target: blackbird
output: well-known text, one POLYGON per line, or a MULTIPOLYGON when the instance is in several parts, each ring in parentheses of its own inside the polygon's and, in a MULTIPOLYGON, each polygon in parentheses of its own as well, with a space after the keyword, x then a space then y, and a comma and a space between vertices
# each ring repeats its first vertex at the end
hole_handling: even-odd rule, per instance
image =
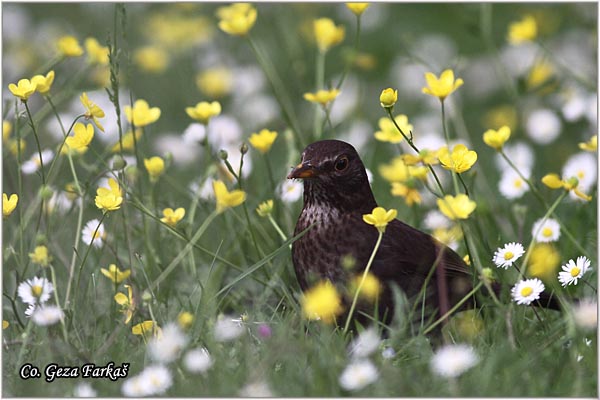
MULTIPOLYGON (((292 246, 292 259, 299 284, 304 292, 319 280, 326 279, 339 286, 348 287, 350 281, 365 269, 378 237, 378 229, 363 222, 363 215, 371 213, 378 205, 372 192, 363 163, 353 145, 337 140, 323 140, 308 145, 303 152, 301 162, 288 174, 288 179, 302 179, 304 187, 304 204, 293 234, 298 234, 310 227, 292 246), (347 269, 348 260, 353 260, 353 269, 347 269)), ((449 248, 429 235, 395 219, 388 224, 370 270, 383 286, 376 303, 378 318, 387 324, 394 315, 393 284, 397 285, 404 293, 412 305, 418 302, 418 317, 440 318, 472 289, 472 277, 462 258, 449 248)), ((360 316, 373 314, 374 308, 366 309, 363 304, 353 316, 362 323, 368 320, 360 316)), ((346 310, 352 297, 351 293, 345 297, 346 310)))

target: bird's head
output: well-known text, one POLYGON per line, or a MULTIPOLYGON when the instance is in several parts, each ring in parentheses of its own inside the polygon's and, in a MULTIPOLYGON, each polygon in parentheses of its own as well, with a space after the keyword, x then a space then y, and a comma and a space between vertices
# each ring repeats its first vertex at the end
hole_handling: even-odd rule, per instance
POLYGON ((325 140, 311 143, 303 150, 301 162, 288 174, 288 179, 304 179, 305 202, 327 202, 333 206, 344 205, 354 207, 367 203, 369 207, 375 202, 370 187, 364 165, 354 147, 346 142, 335 140, 325 140), (361 204, 345 204, 349 202, 361 204))

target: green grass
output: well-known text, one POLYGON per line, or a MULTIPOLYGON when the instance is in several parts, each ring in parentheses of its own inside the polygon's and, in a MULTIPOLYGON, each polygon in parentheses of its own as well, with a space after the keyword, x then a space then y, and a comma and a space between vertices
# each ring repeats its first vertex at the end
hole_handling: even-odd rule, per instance
MULTIPOLYGON (((28 17, 28 32, 11 36, 12 24, 3 24, 4 71, 3 120, 12 122, 12 134, 3 144, 3 193, 19 195, 18 207, 3 222, 3 319, 11 324, 3 332, 3 396, 68 396, 83 379, 23 380, 18 376, 22 364, 76 366, 130 363, 129 378, 151 364, 143 337, 131 334, 132 325, 151 319, 163 328, 185 310, 195 316, 187 332, 188 348, 206 346, 215 363, 204 375, 189 374, 180 357, 168 367, 174 381, 165 395, 199 397, 237 396, 246 383, 265 381, 275 396, 441 397, 446 396, 597 397, 597 332, 583 330, 572 321, 572 305, 576 299, 597 298, 597 188, 591 187, 592 202, 558 201, 553 218, 562 222, 561 238, 553 244, 562 265, 583 254, 592 260, 592 268, 575 287, 561 288, 553 271, 546 283, 565 306, 562 312, 518 306, 510 300, 509 290, 519 279, 519 271, 498 269, 491 262, 495 249, 515 240, 528 248, 532 241, 531 228, 559 198, 561 192, 546 188, 539 180, 548 173, 560 173, 565 163, 598 128, 585 117, 570 122, 561 115, 560 95, 576 85, 587 96, 596 94, 597 5, 589 4, 506 5, 502 4, 372 4, 361 18, 359 52, 371 55, 375 65, 367 68, 349 64, 355 51, 356 19, 342 4, 257 4, 258 19, 248 38, 229 36, 217 28, 216 4, 125 4, 3 4, 4 14, 28 17), (437 208, 434 200, 410 207, 401 198, 390 195, 390 185, 378 174, 378 167, 401 153, 413 153, 409 147, 375 141, 378 120, 387 116, 379 104, 379 93, 386 87, 397 87, 401 93, 393 112, 407 114, 417 144, 430 124, 443 141, 442 123, 447 123, 449 137, 465 140, 478 154, 478 162, 462 176, 471 198, 477 202, 477 209, 461 226, 470 248, 460 238, 458 254, 470 254, 476 277, 483 268, 493 268, 495 278, 506 285, 498 304, 480 289, 475 313, 482 323, 479 332, 455 318, 440 337, 422 335, 427 326, 408 326, 410 305, 399 294, 397 317, 379 348, 392 347, 396 355, 385 359, 378 350, 370 357, 380 373, 376 382, 356 392, 345 391, 337 381, 350 360, 347 350, 351 338, 332 326, 304 319, 289 249, 302 201, 284 203, 274 191, 297 161, 304 146, 315 140, 314 118, 324 121, 322 138, 343 138, 356 121, 367 123, 360 154, 374 177, 372 187, 380 206, 398 209, 398 218, 422 230, 427 212, 437 208), (192 183, 202 185, 207 178, 225 179, 225 165, 218 157, 219 147, 197 145, 193 162, 179 163, 188 145, 180 141, 167 155, 155 142, 173 133, 179 137, 192 121, 184 110, 202 100, 217 100, 222 104, 222 114, 238 119, 242 135, 229 147, 230 161, 252 133, 266 127, 280 134, 266 157, 251 147, 243 160, 253 162, 249 176, 229 182, 229 190, 242 188, 248 196, 244 204, 215 215, 215 200, 200 197, 189 188, 192 183), (82 203, 72 202, 65 211, 43 211, 49 199, 40 174, 25 175, 19 171, 24 161, 41 149, 58 149, 55 107, 66 131, 85 110, 77 101, 82 92, 105 105, 106 134, 97 130, 86 154, 71 159, 61 155, 45 178, 53 193, 78 179, 82 203), (511 105, 517 116, 510 140, 528 143, 536 155, 531 178, 539 198, 531 190, 517 200, 506 200, 499 192, 495 151, 484 144, 481 133, 492 127, 484 115, 502 105, 511 105), (350 68, 336 103, 355 102, 341 118, 334 108, 329 123, 321 110, 303 100, 302 94, 316 90, 317 50, 307 36, 314 18, 327 16, 346 27, 345 41, 327 52, 323 80, 327 88, 337 84, 345 68, 350 68), (505 40, 509 24, 532 12, 541 24, 531 53, 552 63, 555 73, 541 88, 531 89, 525 82, 531 63, 516 76, 498 59, 510 46, 505 40), (259 124, 246 109, 256 101, 243 94, 236 80, 231 92, 218 98, 202 92, 195 85, 196 74, 213 66, 224 66, 239 75, 238 67, 256 67, 265 79, 257 93, 269 97, 276 107, 252 112, 271 116, 259 124), (161 110, 161 119, 146 127, 133 152, 123 154, 137 159, 137 168, 110 169, 116 154, 100 136, 120 132, 113 116, 121 112, 122 135, 131 128, 122 113, 131 100, 144 99, 161 110), (16 294, 19 283, 36 276, 54 281, 59 306, 65 311, 64 324, 39 327, 23 314, 27 307, 16 294), (128 194, 120 209, 103 216, 107 237, 102 248, 87 247, 79 233, 86 222, 103 214, 93 203, 99 182, 112 171, 128 194), (437 75, 449 67, 466 83, 446 100, 446 121, 442 121, 439 101, 421 93, 413 82, 398 80, 399 68, 413 62, 437 75), (53 39, 41 34, 46 29, 76 36, 81 43, 89 35, 112 47, 111 66, 88 66, 85 57, 57 59, 53 39), (470 343, 480 358, 477 365, 455 379, 438 378, 430 368, 432 354, 443 343, 470 343), (8 84, 53 69, 56 73, 49 100, 36 93, 28 101, 36 134, 22 104, 6 90, 8 84), (561 117, 560 135, 548 145, 536 144, 526 133, 527 114, 532 108, 548 108, 561 117), (162 73, 143 71, 133 54, 145 44, 166 49, 171 63, 162 73), (584 65, 565 69, 564 53, 543 51, 571 38, 574 31, 591 40, 580 45, 584 65), (243 318, 244 334, 229 343, 217 342, 212 331, 219 315, 243 318), (164 32, 177 33, 186 19, 211 31, 189 45, 190 33, 166 47, 164 32), (438 59, 418 46, 434 34, 452 42, 455 49, 447 59, 438 59), (132 285, 136 307, 129 325, 113 298, 116 292, 128 293, 123 284, 132 285), (485 72, 499 83, 483 95, 475 94, 482 79, 468 74, 486 56, 485 72), (142 161, 157 154, 166 160, 165 174, 151 183, 142 161), (164 207, 185 207, 186 216, 173 228, 159 222, 164 207), (111 264, 131 271, 131 277, 117 286, 100 273, 111 264), (258 217, 255 208, 266 199, 275 199, 272 217, 285 236, 284 240, 267 218, 258 217), (38 245, 46 245, 52 258, 51 267, 40 267, 27 256, 38 245), (19 136, 26 142, 26 150, 16 155, 10 151, 10 142, 19 136), (101 84, 93 77, 111 70, 115 79, 101 84), (262 338, 257 329, 265 323, 273 330, 269 338, 262 338), (105 89, 119 94, 119 107, 109 101, 105 89), (178 22, 162 32, 152 21, 178 22), (589 58, 593 75, 585 74, 589 58)), ((101 397, 120 397, 123 380, 87 380, 101 397)), ((446 194, 455 194, 451 175, 437 166, 446 194)), ((435 199, 421 183, 416 184, 421 194, 435 199)), ((56 304, 54 293, 47 304, 56 304)))

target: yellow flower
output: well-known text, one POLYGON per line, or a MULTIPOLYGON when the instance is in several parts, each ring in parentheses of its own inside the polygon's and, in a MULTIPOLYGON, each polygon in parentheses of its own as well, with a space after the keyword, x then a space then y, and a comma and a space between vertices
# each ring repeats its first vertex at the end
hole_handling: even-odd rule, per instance
POLYGON ((516 129, 518 122, 518 118, 516 108, 512 105, 500 105, 486 112, 482 118, 482 125, 487 126, 493 129, 497 129, 505 125, 509 127, 511 131, 516 129))
MULTIPOLYGON (((122 138, 122 147, 123 151, 134 151, 134 144, 139 141, 143 133, 142 129, 135 129, 135 140, 134 135, 131 130, 126 133, 122 138)), ((121 144, 117 141, 110 150, 113 152, 121 152, 121 144)))
POLYGON ((556 280, 557 273, 561 260, 560 254, 551 244, 543 243, 535 244, 531 251, 531 253, 527 267, 527 276, 536 277, 548 282, 552 282, 556 280))
POLYGON ((4 320, 2 320, 2 328, 3 330, 8 328, 10 325, 10 323, 8 321, 4 320))
POLYGON ((32 82, 28 79, 20 79, 16 85, 13 83, 9 83, 8 87, 10 91, 14 96, 19 98, 23 101, 27 101, 27 100, 36 90, 36 84, 32 82))
POLYGON ((148 159, 144 159, 144 165, 150 177, 150 180, 154 182, 161 176, 164 171, 165 165, 164 161, 161 157, 155 156, 148 159))
POLYGON ((547 61, 541 61, 535 63, 529 72, 527 77, 526 84, 527 88, 532 89, 538 88, 548 81, 552 76, 554 72, 554 69, 551 63, 547 61))
POLYGON ((379 173, 386 181, 391 182, 401 182, 405 181, 410 177, 408 167, 403 161, 402 157, 396 157, 388 164, 383 164, 379 166, 379 173))
POLYGON ((438 155, 439 155, 438 151, 434 151, 426 149, 422 149, 417 155, 411 154, 403 154, 400 156, 406 165, 411 166, 421 163, 427 165, 435 165, 439 163, 438 155))
POLYGON ((468 218, 470 214, 474 211, 476 207, 476 203, 468 198, 468 196, 464 194, 458 194, 457 196, 447 195, 442 199, 437 199, 437 204, 440 210, 444 215, 453 220, 460 219, 464 219, 468 218))
POLYGON ((179 326, 183 329, 188 329, 192 324, 194 320, 194 316, 189 312, 185 311, 183 311, 178 315, 177 319, 179 326))
POLYGON ((579 148, 585 151, 592 152, 597 152, 597 135, 595 135, 587 142, 585 142, 579 143, 579 148))
POLYGON ((356 15, 358 16, 360 15, 369 7, 370 3, 346 3, 346 7, 356 15))
POLYGON ((140 99, 135 102, 133 107, 126 105, 124 109, 126 116, 128 121, 133 124, 137 127, 143 127, 155 122, 159 119, 161 114, 161 110, 157 107, 150 108, 148 104, 145 100, 140 99))
POLYGON ((505 143, 510 137, 511 133, 511 129, 506 125, 496 130, 490 129, 484 132, 483 137, 483 141, 489 146, 497 150, 501 150, 505 143))
POLYGON ((153 320, 146 320, 141 323, 137 324, 132 327, 132 333, 135 335, 141 335, 148 338, 151 334, 155 337, 160 336, 161 332, 160 328, 154 324, 153 320))
POLYGON ((50 70, 46 76, 40 75, 36 75, 31 79, 31 83, 36 85, 36 90, 41 94, 45 94, 49 91, 54 80, 55 75, 54 70, 50 70))
POLYGON ((332 47, 342 42, 345 36, 345 28, 342 26, 336 26, 332 20, 328 18, 321 18, 314 20, 313 26, 315 39, 320 52, 325 53, 332 47))
POLYGON ((198 73, 196 80, 196 85, 199 90, 208 97, 217 98, 221 98, 230 93, 231 93, 233 86, 233 76, 230 70, 224 67, 218 67, 216 68, 211 68, 198 73))
POLYGON ((77 57, 83 55, 83 50, 79 44, 78 40, 72 36, 62 36, 57 42, 57 46, 60 53, 61 54, 66 57, 77 57))
POLYGON ((556 174, 547 174, 541 179, 544 184, 548 187, 552 189, 558 189, 563 188, 567 191, 574 191, 575 195, 586 201, 591 201, 592 197, 581 192, 578 187, 579 185, 579 181, 577 177, 571 177, 565 180, 561 180, 561 178, 556 174))
POLYGON ((132 289, 130 285, 124 285, 128 292, 128 295, 118 292, 120 293, 115 294, 114 299, 122 308, 121 312, 125 314, 126 318, 125 320, 125 324, 129 323, 133 315, 135 308, 135 304, 132 293, 132 289))
POLYGON ((450 246, 460 240, 463 236, 462 230, 459 225, 455 225, 447 229, 445 228, 437 228, 432 232, 432 236, 445 245, 450 246))
POLYGON ((106 46, 101 46, 97 40, 97 39, 90 37, 85 40, 84 44, 88 55, 88 62, 93 65, 93 64, 104 65, 108 65, 109 61, 109 48, 106 46))
POLYGON ((104 133, 104 128, 98 120, 98 118, 103 118, 105 115, 104 111, 97 105, 91 101, 88 97, 86 92, 83 92, 80 98, 81 103, 82 103, 86 110, 84 117, 89 120, 90 118, 98 128, 104 133))
POLYGON ((3 216, 6 217, 10 216, 15 209, 18 203, 19 198, 17 194, 11 194, 9 199, 6 193, 3 193, 3 199, 2 204, 3 212, 3 216))
POLYGON ((218 213, 222 213, 224 211, 228 208, 236 207, 244 202, 246 198, 246 193, 241 190, 234 190, 230 192, 227 189, 225 183, 219 180, 215 180, 213 183, 213 188, 215 196, 216 202, 216 209, 218 213))
POLYGON ((150 73, 154 73, 158 74, 164 72, 170 63, 169 54, 161 48, 156 46, 145 46, 135 50, 133 57, 135 64, 139 66, 141 70, 150 73))
POLYGON ((465 82, 460 78, 455 80, 454 73, 451 69, 445 69, 438 79, 433 73, 429 72, 425 74, 425 76, 428 86, 423 88, 422 92, 439 98, 442 101, 465 82))
POLYGON ((32 263, 39 265, 43 267, 47 267, 52 259, 48 252, 48 248, 42 245, 40 246, 36 246, 33 253, 29 253, 29 257, 32 263))
MULTIPOLYGON (((377 300, 383 289, 381 284, 377 277, 375 277, 371 272, 367 273, 367 274, 360 290, 359 296, 371 302, 375 302, 377 300)), ((362 274, 355 276, 351 283, 352 293, 355 294, 359 287, 362 280, 363 275, 362 274)))
POLYGON ((95 203, 96 207, 102 210, 103 212, 114 211, 119 209, 123 201, 123 195, 121 190, 117 182, 112 178, 108 179, 109 188, 101 187, 97 188, 97 194, 95 199, 95 203))
POLYGON ((377 228, 380 233, 384 233, 386 228, 387 224, 396 218, 397 214, 397 210, 393 209, 387 210, 382 207, 377 207, 373 209, 372 214, 363 214, 363 221, 369 225, 373 225, 377 228))
POLYGON ((536 21, 534 17, 530 15, 525 15, 521 21, 514 22, 509 25, 508 35, 507 40, 512 44, 520 44, 526 42, 531 41, 535 39, 537 35, 537 25, 536 21))
POLYGON ((102 274, 112 281, 114 283, 118 284, 122 282, 132 274, 130 269, 122 271, 114 264, 110 264, 108 270, 103 268, 100 269, 102 274))
POLYGON ((266 217, 272 213, 273 207, 273 201, 274 200, 270 199, 266 201, 261 203, 260 203, 256 210, 257 213, 262 217, 266 217))
POLYGON ((386 88, 381 92, 380 97, 380 103, 383 108, 388 108, 393 107, 396 102, 397 102, 398 96, 398 91, 391 88, 386 88))
MULTIPOLYGON (((403 136, 390 119, 386 117, 383 117, 379 119, 378 125, 380 129, 379 131, 376 131, 374 135, 377 140, 385 142, 394 143, 398 143, 403 140, 403 136)), ((409 135, 413 128, 412 124, 409 124, 407 116, 402 114, 398 114, 394 119, 396 123, 401 129, 405 135, 409 135)))
POLYGON ((186 107, 185 111, 189 117, 202 123, 207 124, 211 117, 221 114, 221 107, 220 102, 214 101, 210 103, 206 102, 200 102, 195 105, 195 107, 186 107))
POLYGON ((231 35, 238 36, 245 36, 253 26, 256 21, 257 15, 256 9, 250 3, 235 3, 230 6, 224 7, 220 7, 217 11, 217 15, 220 20, 218 25, 221 30, 231 35))
POLYGON ((3 142, 7 142, 10 137, 12 130, 12 122, 11 122, 7 120, 3 120, 2 129, 2 138, 3 142))
POLYGON ((252 133, 249 139, 250 144, 259 151, 263 154, 268 152, 272 146, 278 135, 276 131, 270 131, 267 129, 263 129, 258 133, 252 133))
POLYGON ((474 151, 469 149, 462 144, 456 144, 451 153, 448 151, 447 147, 443 147, 440 151, 438 157, 443 168, 459 173, 469 170, 477 160, 477 153, 474 151))
POLYGON ((94 134, 94 129, 92 124, 85 125, 78 122, 73 126, 74 135, 66 138, 65 143, 66 147, 73 150, 77 151, 81 153, 86 151, 93 138, 94 134))
POLYGON ((336 316, 340 315, 343 311, 343 308, 341 298, 336 289, 329 281, 322 281, 304 293, 301 300, 303 315, 310 320, 321 320, 328 324, 335 322, 336 316))
POLYGON ((161 218, 161 221, 169 226, 173 227, 181 220, 182 220, 185 215, 185 209, 181 207, 174 210, 171 208, 165 208, 163 211, 163 218, 161 218))
POLYGON ((392 182, 391 194, 394 196, 404 197, 405 201, 408 206, 412 206, 414 204, 421 204, 421 197, 419 191, 415 188, 410 185, 405 184, 400 182, 392 182))
POLYGON ((330 102, 334 100, 340 93, 340 90, 336 89, 330 90, 319 90, 315 93, 304 93, 304 99, 312 102, 321 104, 322 106, 326 106, 330 102))

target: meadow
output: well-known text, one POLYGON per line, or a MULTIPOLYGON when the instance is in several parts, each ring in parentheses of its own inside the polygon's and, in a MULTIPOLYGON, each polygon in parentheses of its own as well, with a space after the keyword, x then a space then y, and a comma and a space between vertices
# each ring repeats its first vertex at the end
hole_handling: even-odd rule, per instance
MULTIPOLYGON (((597 5, 593 3, 280 3, 32 3, 2 3, 3 222, 2 227, 2 396, 339 397, 597 397, 597 131, 597 5), (303 294, 294 275, 290 251, 295 223, 302 207, 302 181, 285 179, 306 145, 317 140, 334 138, 350 142, 363 158, 378 205, 453 248, 472 268, 476 308, 452 314, 439 337, 429 335, 440 320, 412 324, 415 308, 400 291, 395 291, 396 315, 390 326, 373 325, 350 332, 334 322, 343 288, 324 285, 303 294), (560 312, 535 306, 540 293, 551 294, 561 307, 560 312), (502 283, 504 291, 495 297, 487 289, 493 281, 502 283)), ((377 292, 378 282, 369 281, 355 296, 377 292)))

